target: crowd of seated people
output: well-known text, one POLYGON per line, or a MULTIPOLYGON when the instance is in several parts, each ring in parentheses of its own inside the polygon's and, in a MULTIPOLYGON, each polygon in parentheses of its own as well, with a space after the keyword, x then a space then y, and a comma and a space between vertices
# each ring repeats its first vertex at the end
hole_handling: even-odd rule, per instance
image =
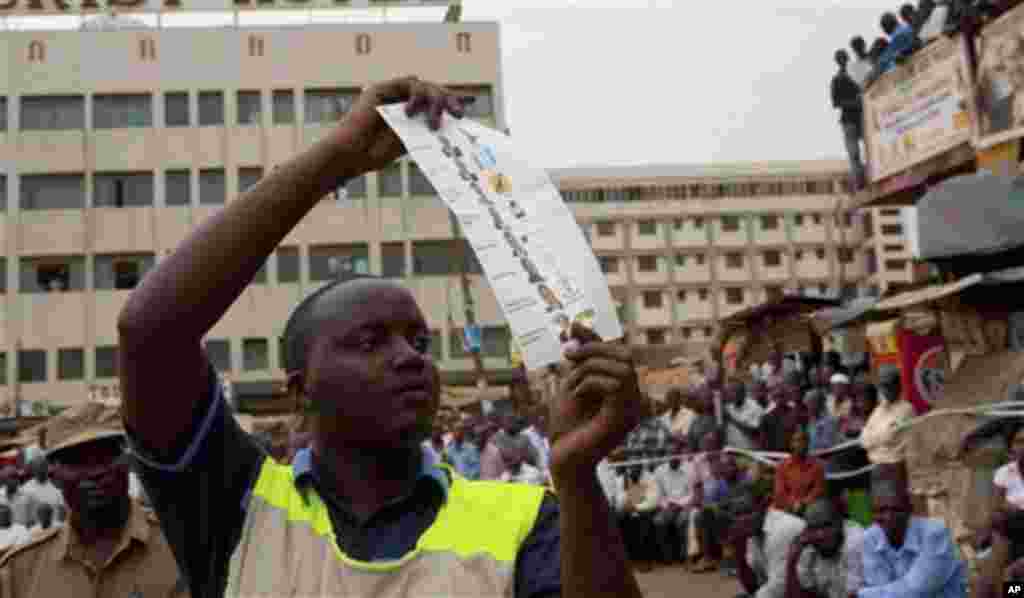
POLYGON ((926 539, 940 552, 953 544, 948 530, 921 523, 910 516, 911 500, 903 467, 905 445, 894 429, 915 414, 903 395, 897 370, 883 368, 873 384, 864 368, 853 371, 841 367, 836 354, 827 354, 815 364, 808 354, 785 356, 780 346, 744 380, 726 376, 714 366, 690 387, 669 390, 659 411, 635 430, 623 447, 599 467, 598 476, 620 525, 631 558, 642 571, 664 565, 682 565, 694 574, 718 571, 737 577, 748 593, 759 597, 912 595, 888 590, 924 591, 920 595, 953 596, 966 581, 962 562, 957 554, 920 554, 948 573, 942 580, 920 579, 912 555, 926 539), (744 455, 723 451, 723 447, 786 452, 789 456, 776 466, 766 466, 744 455), (868 545, 883 559, 903 559, 896 565, 864 571, 861 556, 868 545), (828 451, 851 440, 861 440, 867 448, 853 447, 828 451), (828 480, 829 474, 856 471, 863 473, 828 480), (878 513, 878 504, 892 511, 891 516, 878 513), (863 472, 869 463, 879 466, 871 473, 863 472), (875 488, 878 475, 888 481, 875 488))

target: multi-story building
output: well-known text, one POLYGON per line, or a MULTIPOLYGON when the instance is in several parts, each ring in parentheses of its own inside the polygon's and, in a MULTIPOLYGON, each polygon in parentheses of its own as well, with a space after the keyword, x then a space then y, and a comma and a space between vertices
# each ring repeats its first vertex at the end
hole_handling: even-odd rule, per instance
POLYGON ((896 207, 888 208, 870 208, 858 210, 862 219, 863 243, 861 247, 865 255, 868 275, 864 282, 869 294, 878 296, 902 286, 914 283, 921 275, 915 271, 913 256, 904 234, 904 226, 903 209, 896 207))
POLYGON ((571 168, 551 172, 575 212, 605 272, 632 343, 644 345, 679 345, 701 349, 712 337, 719 319, 789 291, 849 297, 877 292, 896 279, 869 271, 870 258, 894 265, 902 258, 904 271, 909 275, 910 265, 903 251, 902 241, 887 212, 873 221, 884 222, 884 243, 865 236, 865 224, 873 231, 872 218, 861 219, 840 209, 848 193, 846 163, 839 161, 622 167, 618 168, 571 168))
MULTIPOLYGON (((468 114, 496 128, 505 129, 498 25, 491 23, 385 23, 274 27, 169 28, 92 26, 85 30, 9 31, 0 36, 0 55, 9 67, 0 72, 0 279, 0 397, 68 404, 83 400, 94 389, 114 390, 117 376, 116 316, 139 279, 201 222, 276 166, 328 134, 365 83, 411 72, 447 83, 476 98, 468 114)), ((791 288, 824 292, 886 284, 868 270, 867 249, 872 248, 887 267, 891 223, 876 218, 881 233, 866 239, 856 220, 836 215, 844 193, 842 163, 815 163, 572 169, 552 173, 596 250, 634 343, 699 345, 712 335, 717 319, 791 288)), ((463 311, 470 300, 481 327, 484 367, 499 376, 509 370, 508 332, 494 296, 427 179, 410 160, 356 180, 326 199, 286 238, 204 342, 210 358, 241 395, 264 394, 283 377, 279 340, 288 313, 301 298, 345 267, 400 279, 413 290, 434 332, 433 351, 448 379, 468 378, 474 364, 462 346, 463 311), (472 293, 463 295, 460 275, 466 269, 472 293)))
MULTIPOLYGON (((0 392, 30 403, 41 398, 60 405, 82 401, 94 388, 114 389, 117 381, 117 317, 133 286, 197 226, 271 169, 328 134, 366 83, 411 73, 450 85, 475 98, 467 114, 492 126, 505 129, 498 25, 494 23, 385 22, 268 27, 144 28, 9 31, 0 35, 0 56, 7 68, 0 70, 0 240, 5 250, 0 263, 0 392)), ((449 372, 473 368, 460 340, 465 301, 459 283, 461 265, 468 267, 476 318, 483 329, 484 364, 495 371, 509 367, 507 330, 500 309, 463 240, 456 238, 446 209, 415 164, 404 160, 350 183, 344 193, 329 196, 284 240, 237 302, 207 336, 206 348, 215 366, 233 380, 236 394, 263 393, 273 380, 283 380, 279 342, 287 316, 298 301, 340 269, 349 268, 405 279, 425 309, 435 336, 433 350, 449 372)))

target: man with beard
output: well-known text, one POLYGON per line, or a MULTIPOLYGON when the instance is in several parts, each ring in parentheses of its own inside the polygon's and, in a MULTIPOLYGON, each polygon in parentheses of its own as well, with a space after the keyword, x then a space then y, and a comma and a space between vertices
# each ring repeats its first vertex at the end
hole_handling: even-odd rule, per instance
POLYGON ((53 448, 47 457, 54 465, 54 477, 61 486, 65 502, 70 510, 70 525, 50 528, 37 534, 27 543, 13 548, 0 562, 0 594, 6 598, 50 598, 92 596, 96 598, 151 597, 188 597, 187 588, 155 516, 148 515, 131 501, 128 490, 129 457, 123 450, 123 433, 115 430, 92 429, 71 438, 53 448))
POLYGON ((844 521, 832 502, 827 499, 818 499, 807 508, 805 520, 806 530, 791 544, 787 576, 791 589, 795 583, 804 593, 817 598, 854 598, 863 584, 863 562, 862 557, 864 529, 851 521, 844 521))

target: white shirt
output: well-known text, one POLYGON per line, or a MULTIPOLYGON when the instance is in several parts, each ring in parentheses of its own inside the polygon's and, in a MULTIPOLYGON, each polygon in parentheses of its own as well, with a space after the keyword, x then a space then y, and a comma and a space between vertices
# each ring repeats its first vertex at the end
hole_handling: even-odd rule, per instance
POLYGON ((24 543, 31 539, 31 535, 26 527, 16 523, 5 529, 0 530, 0 550, 4 550, 24 543))
MULTIPOLYGON (((724 407, 731 417, 744 425, 756 428, 760 426, 761 420, 765 413, 763 408, 754 400, 747 398, 740 406, 730 403, 724 407)), ((726 442, 728 446, 745 449, 755 449, 755 439, 730 421, 726 427, 726 442)))
POLYGON ((622 509, 625 491, 623 478, 617 474, 615 468, 612 467, 606 459, 599 463, 597 470, 598 479, 604 492, 610 506, 617 511, 622 509))
POLYGON ((868 76, 872 69, 870 61, 857 59, 850 63, 847 70, 849 75, 858 86, 863 89, 868 76))
POLYGON ((1007 503, 1018 509, 1024 509, 1024 482, 1017 462, 1011 462, 997 469, 994 475, 994 484, 1005 491, 1007 503))
POLYGON ((692 469, 689 462, 683 462, 677 470, 673 470, 668 463, 659 466, 655 472, 654 476, 659 489, 660 508, 665 508, 671 504, 682 506, 692 502, 692 469))
POLYGON ((49 480, 41 484, 33 478, 27 481, 20 489, 21 493, 31 497, 37 502, 49 504, 55 508, 59 505, 65 505, 63 496, 60 490, 49 480))
POLYGON ((13 495, 8 495, 4 490, 0 489, 0 504, 6 505, 11 508, 13 522, 25 526, 33 522, 35 518, 35 509, 36 503, 34 499, 19 488, 13 495))
POLYGON ((827 598, 846 598, 852 594, 856 594, 863 586, 863 556, 864 528, 847 520, 844 524, 844 543, 839 552, 834 558, 825 559, 812 547, 805 547, 797 563, 797 575, 802 588, 827 598))
POLYGON ((871 462, 877 464, 886 464, 899 463, 905 459, 907 442, 903 434, 897 434, 893 431, 897 425, 906 421, 914 416, 913 407, 908 401, 902 400, 893 401, 883 400, 874 409, 868 419, 861 433, 861 442, 871 462))
POLYGON ((549 471, 549 448, 547 442, 532 425, 521 432, 528 439, 538 455, 538 468, 543 472, 549 471))
POLYGON ((696 412, 686 407, 681 407, 675 417, 671 419, 670 431, 675 438, 680 439, 685 439, 689 432, 691 426, 694 420, 697 416, 696 412))
POLYGON ((747 562, 762 583, 754 598, 784 598, 786 591, 786 568, 790 546, 795 539, 806 527, 802 519, 785 512, 773 509, 768 509, 763 526, 763 535, 758 538, 749 538, 747 550, 747 562))
POLYGON ((653 473, 645 471, 637 483, 643 488, 643 498, 636 506, 636 511, 641 513, 655 510, 661 502, 660 488, 653 473))
POLYGON ((941 35, 947 20, 949 10, 949 6, 945 4, 937 4, 934 8, 928 20, 922 27, 919 33, 920 39, 924 42, 930 41, 941 35))
POLYGON ((505 471, 500 478, 502 482, 524 483, 536 485, 544 485, 546 481, 546 477, 538 468, 534 467, 527 463, 523 463, 518 474, 513 474, 509 471, 505 471))

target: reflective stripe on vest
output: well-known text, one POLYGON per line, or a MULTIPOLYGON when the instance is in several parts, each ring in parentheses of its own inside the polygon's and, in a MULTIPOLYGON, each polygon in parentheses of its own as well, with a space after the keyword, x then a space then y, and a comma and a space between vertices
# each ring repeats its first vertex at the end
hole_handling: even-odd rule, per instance
POLYGON ((225 595, 232 598, 291 597, 311 598, 345 596, 373 598, 433 598, 437 596, 512 597, 514 586, 514 563, 520 547, 532 529, 545 491, 540 487, 489 481, 469 481, 453 472, 449 493, 433 524, 422 534, 413 550, 398 561, 360 562, 345 555, 337 544, 327 508, 316 492, 309 492, 307 504, 295 486, 293 469, 267 458, 264 462, 250 500, 240 541, 231 558, 225 595))

